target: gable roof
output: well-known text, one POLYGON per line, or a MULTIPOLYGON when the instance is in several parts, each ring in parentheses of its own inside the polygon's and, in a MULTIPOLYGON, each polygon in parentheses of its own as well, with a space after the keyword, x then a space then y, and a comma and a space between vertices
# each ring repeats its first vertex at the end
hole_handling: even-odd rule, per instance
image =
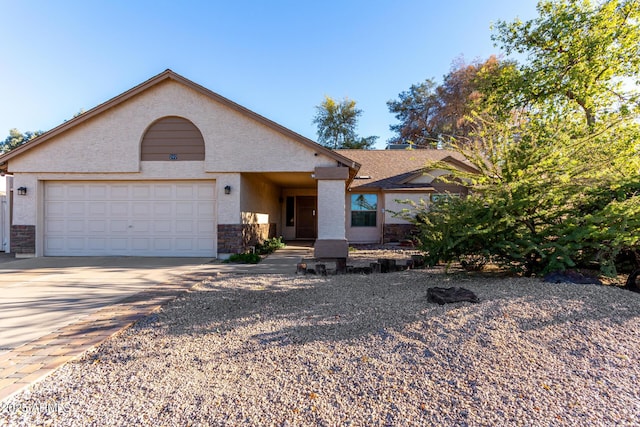
POLYGON ((397 150, 356 150, 344 149, 337 152, 352 159, 362 165, 351 185, 351 189, 370 190, 387 190, 418 191, 433 190, 433 185, 424 183, 412 183, 411 181, 423 175, 428 169, 427 165, 437 161, 444 161, 467 171, 474 171, 475 169, 462 155, 454 151, 433 149, 397 150))
POLYGON ((7 171, 7 161, 35 147, 100 114, 121 104, 143 92, 152 88, 166 81, 174 81, 186 86, 237 112, 274 130, 335 160, 341 165, 350 167, 350 175, 354 175, 360 166, 357 162, 325 147, 230 100, 168 69, 161 73, 117 96, 50 130, 20 146, 0 156, 0 171, 7 171))

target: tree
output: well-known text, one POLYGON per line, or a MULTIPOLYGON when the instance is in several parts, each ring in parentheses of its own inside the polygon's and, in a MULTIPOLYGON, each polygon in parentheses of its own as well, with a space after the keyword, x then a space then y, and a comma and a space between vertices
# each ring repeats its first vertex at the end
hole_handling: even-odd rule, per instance
POLYGON ((623 76, 640 82, 640 68, 626 70, 619 69, 619 60, 631 65, 640 45, 627 42, 640 32, 640 9, 637 1, 610 0, 596 5, 580 0, 539 3, 540 17, 527 23, 499 24, 496 40, 518 41, 518 52, 528 52, 529 62, 516 68, 511 78, 494 82, 507 96, 500 96, 472 111, 470 138, 464 141, 453 140, 451 145, 468 159, 479 172, 475 174, 463 173, 442 162, 430 166, 450 170, 452 176, 468 180, 471 194, 465 198, 445 200, 425 209, 419 207, 405 214, 414 215, 421 231, 421 243, 431 262, 473 260, 476 265, 491 260, 507 268, 529 275, 576 267, 599 267, 603 274, 616 275, 621 253, 640 261, 640 108, 633 88, 625 90, 619 83, 623 76), (558 66, 558 41, 568 34, 581 34, 582 40, 572 39, 584 48, 566 45, 572 58, 562 73, 558 66), (607 40, 616 54, 611 56, 597 45, 607 40), (543 70, 556 76, 548 79, 543 70), (494 114, 501 109, 510 114, 494 114), (614 21, 616 28, 604 24, 614 21))
POLYGON ((399 93, 399 100, 387 102, 388 108, 401 123, 389 126, 391 130, 397 132, 397 136, 390 139, 390 143, 411 144, 426 147, 433 147, 453 139, 468 138, 473 126, 472 111, 480 111, 488 102, 493 102, 502 95, 500 91, 501 85, 495 84, 512 76, 515 63, 511 61, 501 61, 494 55, 483 62, 477 61, 471 64, 466 64, 461 60, 456 61, 440 86, 432 80, 428 79, 421 83, 411 86, 409 91, 399 93))
POLYGON ((394 101, 388 101, 387 105, 391 113, 394 113, 396 118, 401 123, 389 126, 392 131, 397 132, 397 136, 390 139, 389 142, 395 144, 409 144, 428 147, 433 146, 437 144, 439 134, 434 124, 433 118, 437 109, 439 108, 439 102, 435 90, 436 85, 434 81, 428 79, 423 82, 412 85, 408 91, 403 91, 398 96, 400 100, 394 101))
POLYGON ((357 123, 358 117, 362 114, 362 110, 356 108, 356 101, 346 98, 339 102, 326 95, 324 101, 318 106, 316 106, 316 114, 312 122, 317 125, 318 141, 323 145, 331 149, 349 148, 353 149, 358 148, 370 148, 375 142, 378 136, 363 137, 359 137, 356 132, 357 123))
POLYGON ((12 128, 14 129, 10 129, 9 134, 1 144, 0 149, 1 153, 5 153, 14 149, 34 138, 42 134, 44 131, 28 131, 23 134, 18 129, 12 128))
POLYGON ((526 84, 521 87, 520 97, 533 103, 546 103, 556 107, 558 102, 569 102, 579 107, 588 126, 592 127, 600 115, 605 114, 610 107, 617 105, 625 109, 629 105, 638 105, 639 100, 637 88, 640 65, 640 0, 609 0, 597 3, 587 0, 563 0, 559 1, 541 1, 537 7, 539 17, 527 22, 516 21, 509 23, 501 21, 496 25, 497 31, 492 38, 495 42, 500 43, 507 54, 516 53, 527 55, 528 63, 521 67, 522 79, 526 84), (625 87, 625 81, 636 83, 625 87))
POLYGON ((447 140, 468 138, 474 127, 474 123, 477 119, 472 113, 485 115, 489 113, 503 115, 505 108, 510 110, 509 98, 502 88, 511 84, 514 77, 514 68, 516 64, 512 61, 501 60, 493 54, 485 62, 477 61, 467 65, 461 60, 456 61, 450 72, 444 79, 443 83, 436 90, 439 101, 439 107, 436 111, 435 120, 441 139, 447 140))

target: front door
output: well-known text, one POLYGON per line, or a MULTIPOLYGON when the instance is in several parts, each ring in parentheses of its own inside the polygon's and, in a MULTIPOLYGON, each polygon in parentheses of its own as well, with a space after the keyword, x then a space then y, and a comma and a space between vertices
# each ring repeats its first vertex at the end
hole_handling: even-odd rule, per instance
POLYGON ((296 199, 296 238, 301 239, 314 239, 317 237, 316 204, 317 198, 314 196, 298 196, 296 199))

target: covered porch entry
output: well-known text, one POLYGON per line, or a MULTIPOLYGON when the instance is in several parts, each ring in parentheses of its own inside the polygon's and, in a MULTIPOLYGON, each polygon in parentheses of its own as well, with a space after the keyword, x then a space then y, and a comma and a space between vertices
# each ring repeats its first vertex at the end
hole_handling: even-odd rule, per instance
POLYGON ((220 203, 238 201, 241 223, 237 226, 221 224, 219 228, 219 254, 244 252, 257 243, 269 238, 281 236, 287 241, 306 240, 315 240, 314 248, 316 257, 346 257, 348 247, 345 228, 345 189, 350 175, 348 167, 317 167, 311 172, 260 172, 239 174, 239 191, 235 192, 231 191, 220 203), (233 237, 236 233, 235 245, 233 237))

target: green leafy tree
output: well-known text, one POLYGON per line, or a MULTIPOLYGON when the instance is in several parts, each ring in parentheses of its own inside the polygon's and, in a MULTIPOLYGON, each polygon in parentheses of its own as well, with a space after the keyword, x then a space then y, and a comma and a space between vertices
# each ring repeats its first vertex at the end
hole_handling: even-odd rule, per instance
POLYGON ((526 275, 537 274, 578 266, 599 266, 603 274, 615 274, 617 257, 623 253, 637 254, 640 235, 640 183, 637 176, 640 165, 637 154, 629 156, 640 134, 637 124, 629 122, 610 127, 606 133, 572 138, 572 128, 566 129, 558 116, 555 126, 547 119, 528 113, 526 119, 501 123, 482 121, 476 125, 474 146, 457 146, 453 147, 465 155, 479 172, 474 174, 460 172, 444 162, 430 167, 450 170, 452 175, 469 183, 471 191, 468 197, 444 199, 426 208, 417 207, 406 212, 419 224, 422 247, 433 261, 458 261, 476 266, 492 261, 504 267, 526 275), (611 147, 612 138, 627 140, 611 147), (607 151, 606 157, 593 154, 607 151))
POLYGON ((361 115, 363 111, 356 107, 356 101, 346 98, 341 101, 337 101, 327 95, 324 100, 320 105, 316 106, 316 114, 312 122, 317 125, 317 131, 319 143, 329 148, 336 149, 346 148, 351 149, 366 149, 372 147, 375 143, 378 137, 377 136, 363 137, 358 136, 356 132, 358 119, 361 115))
POLYGON ((587 1, 563 0, 539 3, 540 17, 527 23, 499 24, 497 40, 504 40, 507 50, 518 40, 518 52, 528 54, 529 62, 517 68, 510 78, 494 82, 506 96, 499 96, 472 111, 470 137, 451 141, 451 146, 466 156, 479 172, 473 174, 461 172, 444 163, 430 166, 450 170, 452 175, 469 183, 470 195, 466 198, 443 200, 426 209, 418 207, 404 213, 414 216, 421 230, 421 242, 431 261, 473 261, 474 266, 489 261, 528 275, 580 266, 589 267, 598 266, 603 274, 615 275, 622 253, 640 262, 640 109, 636 90, 619 84, 622 78, 640 81, 640 70, 632 58, 639 46, 633 33, 640 34, 640 9, 637 1, 608 1, 594 5, 587 1), (579 34, 583 40, 569 37, 583 48, 566 42, 573 58, 565 73, 557 70, 559 38, 579 34), (609 56, 599 44, 607 41, 615 55, 609 56), (621 69, 618 62, 626 60, 633 70, 621 69), (544 69, 552 74, 557 71, 555 78, 545 76, 544 69))
POLYGON ((589 0, 563 0, 559 1, 541 1, 537 7, 539 16, 531 21, 498 22, 493 40, 501 45, 507 54, 516 53, 527 55, 528 62, 521 67, 522 79, 526 84, 520 87, 520 98, 531 103, 555 106, 559 102, 571 101, 571 108, 578 106, 588 126, 592 127, 613 105, 638 105, 638 71, 640 67, 640 0, 612 0, 596 3, 589 0))
POLYGON ((18 129, 12 128, 14 129, 10 129, 9 134, 4 140, 1 145, 0 150, 3 154, 18 147, 32 139, 42 134, 44 131, 34 131, 36 132, 28 131, 22 134, 18 129))

